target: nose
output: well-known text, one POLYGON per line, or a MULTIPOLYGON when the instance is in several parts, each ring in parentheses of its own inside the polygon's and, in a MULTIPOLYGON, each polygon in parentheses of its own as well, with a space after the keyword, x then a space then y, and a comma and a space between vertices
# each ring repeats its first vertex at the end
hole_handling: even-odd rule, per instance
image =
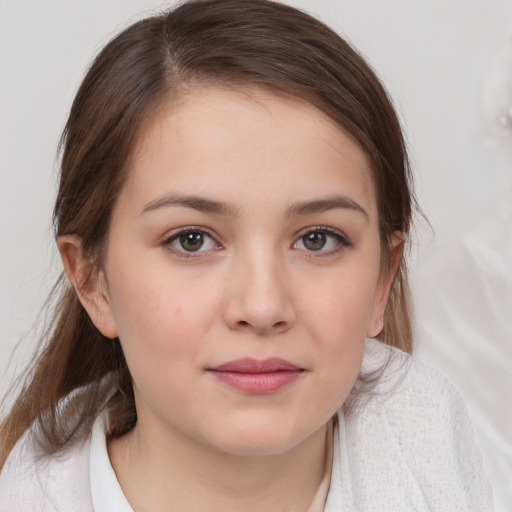
POLYGON ((254 253, 238 260, 230 270, 228 298, 224 314, 226 324, 233 330, 251 332, 260 335, 285 333, 294 324, 296 317, 291 298, 291 289, 279 259, 276 255, 262 254, 263 251, 254 251, 254 253))

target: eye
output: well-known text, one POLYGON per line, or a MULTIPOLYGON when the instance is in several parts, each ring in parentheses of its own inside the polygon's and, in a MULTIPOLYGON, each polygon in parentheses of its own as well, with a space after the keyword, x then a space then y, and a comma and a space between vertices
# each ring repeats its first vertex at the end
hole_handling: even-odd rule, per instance
POLYGON ((332 253, 350 245, 346 238, 340 233, 328 228, 315 228, 309 230, 304 234, 293 244, 293 248, 311 252, 332 253))
POLYGON ((209 234, 202 230, 195 228, 182 228, 177 233, 173 234, 164 240, 163 245, 178 253, 201 253, 221 247, 219 245, 209 234))

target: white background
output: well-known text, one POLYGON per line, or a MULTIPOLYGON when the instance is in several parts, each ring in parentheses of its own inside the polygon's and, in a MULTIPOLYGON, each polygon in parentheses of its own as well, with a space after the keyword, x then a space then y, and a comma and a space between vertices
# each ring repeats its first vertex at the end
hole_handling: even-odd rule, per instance
MULTIPOLYGON (((383 79, 400 111, 410 145, 420 203, 432 225, 435 235, 421 222, 412 252, 413 268, 440 251, 448 243, 459 238, 490 210, 498 197, 512 185, 512 164, 504 143, 488 145, 489 131, 481 116, 480 88, 493 54, 512 34, 512 0, 338 0, 296 1, 288 0, 290 4, 303 7, 317 15, 347 37, 367 58, 383 79)), ((156 8, 171 4, 152 0, 0 0, 0 313, 0 396, 5 393, 12 374, 31 351, 33 335, 30 330, 60 268, 55 252, 51 224, 51 213, 56 187, 56 147, 74 94, 92 56, 120 29, 156 8), (22 337, 23 343, 12 363, 8 365, 11 351, 22 337)))

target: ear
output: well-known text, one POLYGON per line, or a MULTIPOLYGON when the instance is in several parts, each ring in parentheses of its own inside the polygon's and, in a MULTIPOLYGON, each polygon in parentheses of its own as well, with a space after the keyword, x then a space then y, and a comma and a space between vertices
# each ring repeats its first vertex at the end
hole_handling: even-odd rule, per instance
POLYGON ((65 235, 58 237, 57 243, 66 273, 82 305, 85 309, 96 328, 105 336, 109 338, 114 338, 118 335, 107 283, 104 271, 96 268, 93 261, 84 254, 80 237, 73 235, 65 235))
POLYGON ((367 333, 367 337, 374 338, 382 331, 384 324, 384 314, 391 289, 395 279, 396 273, 402 259, 404 245, 403 241, 403 237, 400 232, 396 232, 391 236, 389 251, 389 264, 385 267, 381 268, 381 271, 374 298, 372 305, 371 317, 367 333))

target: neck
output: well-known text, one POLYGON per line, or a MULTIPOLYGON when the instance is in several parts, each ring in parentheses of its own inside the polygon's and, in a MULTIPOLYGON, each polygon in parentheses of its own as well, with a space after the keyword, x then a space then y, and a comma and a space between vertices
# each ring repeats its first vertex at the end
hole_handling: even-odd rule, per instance
POLYGON ((219 451, 194 440, 179 432, 163 438, 154 432, 145 432, 144 425, 138 424, 128 435, 112 442, 109 448, 111 461, 123 491, 135 512, 159 510, 178 511, 244 511, 248 512, 264 510, 268 512, 286 510, 307 511, 324 473, 326 444, 326 426, 284 453, 273 455, 236 455, 219 451))

